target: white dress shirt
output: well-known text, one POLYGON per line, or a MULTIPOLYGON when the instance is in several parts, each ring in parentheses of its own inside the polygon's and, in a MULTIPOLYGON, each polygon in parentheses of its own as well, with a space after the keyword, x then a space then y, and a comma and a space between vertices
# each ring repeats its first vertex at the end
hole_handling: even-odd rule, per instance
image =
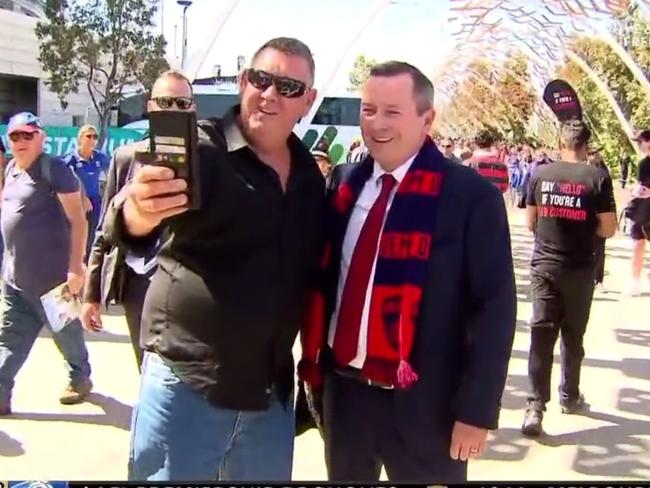
MULTIPOLYGON (((328 338, 329 347, 333 347, 341 301, 346 279, 355 247, 363 226, 370 210, 380 194, 381 188, 380 177, 386 173, 375 161, 372 175, 365 184, 354 206, 346 231, 343 243, 337 294, 336 307, 330 323, 328 338)), ((374 281, 379 245, 376 252, 365 296, 365 300, 361 320, 359 338, 356 357, 348 365, 361 370, 365 362, 367 354, 367 343, 368 325, 371 297, 374 281)), ((384 220, 384 224, 398 187, 404 178, 414 159, 415 155, 391 173, 397 182, 390 195, 384 220)))

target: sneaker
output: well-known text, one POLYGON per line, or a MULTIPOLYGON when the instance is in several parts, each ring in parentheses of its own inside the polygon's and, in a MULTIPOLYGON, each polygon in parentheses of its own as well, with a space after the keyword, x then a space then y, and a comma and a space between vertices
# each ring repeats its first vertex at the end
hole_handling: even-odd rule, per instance
POLYGON ((561 412, 564 414, 574 414, 580 412, 585 406, 585 400, 583 395, 581 394, 577 399, 561 404, 561 412))
POLYGON ((524 421, 521 430, 522 434, 529 437, 537 437, 541 435, 543 431, 542 424, 543 416, 543 412, 533 409, 527 409, 525 413, 524 421))
POLYGON ((93 384, 89 378, 85 378, 81 380, 71 381, 59 398, 61 404, 69 405, 81 403, 86 398, 93 388, 93 384))
POLYGON ((631 297, 638 297, 641 295, 641 291, 640 280, 633 280, 630 284, 629 288, 627 289, 626 294, 631 297))
POLYGON ((12 411, 11 410, 11 404, 10 399, 5 399, 7 400, 1 400, 0 403, 0 416, 6 416, 11 415, 12 411))

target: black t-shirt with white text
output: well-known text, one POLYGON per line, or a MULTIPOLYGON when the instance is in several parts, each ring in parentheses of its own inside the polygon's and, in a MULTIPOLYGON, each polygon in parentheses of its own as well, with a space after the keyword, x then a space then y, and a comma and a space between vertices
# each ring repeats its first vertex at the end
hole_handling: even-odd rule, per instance
POLYGON ((597 214, 602 213, 616 212, 611 179, 598 168, 586 164, 558 162, 540 168, 532 175, 527 198, 527 205, 537 207, 537 224, 535 234, 535 246, 531 263, 533 267, 544 266, 561 266, 565 268, 577 268, 594 265, 594 245, 598 223, 597 214))

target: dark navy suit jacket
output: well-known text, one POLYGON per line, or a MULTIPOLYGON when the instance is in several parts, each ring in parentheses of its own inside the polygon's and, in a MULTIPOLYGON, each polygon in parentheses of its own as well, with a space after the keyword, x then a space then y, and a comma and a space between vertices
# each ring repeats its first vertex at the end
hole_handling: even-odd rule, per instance
MULTIPOLYGON (((447 171, 441 194, 430 263, 430 277, 424 291, 411 361, 420 378, 409 390, 395 390, 396 422, 405 439, 409 439, 425 452, 448 452, 452 428, 455 421, 490 429, 497 429, 501 398, 504 389, 516 322, 516 292, 508 222, 503 197, 497 188, 473 170, 446 160, 447 171)), ((341 249, 334 250, 326 301, 329 320, 334 307, 341 249)), ((332 176, 329 191, 333 191, 348 178, 354 164, 338 166, 332 176)))

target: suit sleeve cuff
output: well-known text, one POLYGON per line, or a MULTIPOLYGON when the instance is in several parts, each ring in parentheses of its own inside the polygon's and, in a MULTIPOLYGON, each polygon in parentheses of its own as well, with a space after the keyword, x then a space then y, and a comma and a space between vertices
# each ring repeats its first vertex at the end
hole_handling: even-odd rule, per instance
POLYGON ((475 409, 463 408, 458 408, 455 416, 457 421, 461 422, 468 425, 489 430, 496 430, 498 427, 500 408, 496 408, 496 410, 483 410, 479 411, 475 409))

